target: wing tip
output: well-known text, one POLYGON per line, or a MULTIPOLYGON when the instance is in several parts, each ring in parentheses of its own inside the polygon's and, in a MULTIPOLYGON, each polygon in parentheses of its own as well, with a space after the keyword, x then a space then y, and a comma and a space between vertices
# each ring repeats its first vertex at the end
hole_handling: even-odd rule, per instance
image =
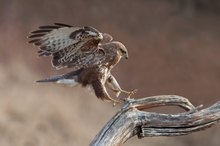
POLYGON ((41 34, 32 34, 27 37, 29 38, 40 38, 46 34, 42 33, 39 33, 41 34))
POLYGON ((28 41, 28 43, 36 43, 40 41, 42 39, 35 39, 28 41))
POLYGON ((64 24, 66 23, 55 22, 54 25, 64 27, 74 27, 72 25, 64 24))

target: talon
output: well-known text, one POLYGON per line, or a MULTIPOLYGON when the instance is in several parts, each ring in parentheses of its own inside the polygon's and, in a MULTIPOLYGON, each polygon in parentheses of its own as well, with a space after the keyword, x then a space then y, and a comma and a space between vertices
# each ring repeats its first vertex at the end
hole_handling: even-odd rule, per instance
POLYGON ((127 98, 131 98, 130 97, 136 93, 137 93, 137 91, 139 90, 135 89, 131 91, 122 90, 118 91, 116 91, 116 97, 121 100, 124 101, 126 101, 127 98), (120 97, 119 96, 121 92, 127 94, 128 95, 126 99, 125 97, 124 98, 120 97))
POLYGON ((129 98, 136 93, 137 93, 137 91, 139 90, 135 89, 129 92, 127 92, 128 96, 128 98, 129 98))
POLYGON ((132 90, 132 91, 128 93, 128 96, 129 98, 136 93, 137 93, 138 89, 136 89, 132 90))

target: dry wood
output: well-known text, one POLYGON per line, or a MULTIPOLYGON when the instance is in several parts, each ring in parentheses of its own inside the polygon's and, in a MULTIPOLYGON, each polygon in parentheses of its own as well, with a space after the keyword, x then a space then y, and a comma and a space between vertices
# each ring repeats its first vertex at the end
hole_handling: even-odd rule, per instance
POLYGON ((217 103, 205 109, 199 110, 190 103, 186 98, 174 95, 162 95, 160 96, 147 97, 140 99, 135 100, 133 99, 129 99, 125 101, 123 106, 110 120, 96 136, 92 142, 91 142, 90 146, 117 146, 121 145, 125 142, 130 138, 136 135, 140 138, 152 136, 176 136, 183 135, 198 131, 203 130, 217 123, 220 119, 220 102, 217 103), (179 106, 187 111, 183 113, 173 114, 165 114, 159 113, 142 111, 146 109, 159 106, 168 106, 166 105, 179 106))

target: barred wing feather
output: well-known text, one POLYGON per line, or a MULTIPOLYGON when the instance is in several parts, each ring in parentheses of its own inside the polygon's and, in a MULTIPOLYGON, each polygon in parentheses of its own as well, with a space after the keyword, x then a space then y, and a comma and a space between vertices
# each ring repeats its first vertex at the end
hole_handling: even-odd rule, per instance
POLYGON ((46 56, 51 55, 51 54, 69 46, 77 43, 80 40, 78 40, 71 38, 70 37, 71 34, 76 31, 81 29, 78 27, 73 27, 65 25, 56 25, 52 26, 43 26, 39 27, 39 30, 33 31, 29 37, 29 38, 33 39, 28 42, 40 47, 39 55, 41 56, 46 55, 46 56))
POLYGON ((47 26, 41 26, 38 30, 31 32, 30 39, 29 43, 33 43, 34 45, 39 46, 39 56, 52 56, 52 65, 58 69, 63 68, 61 67, 71 66, 77 68, 79 68, 80 61, 84 60, 85 62, 85 58, 89 57, 89 54, 94 53, 94 51, 98 49, 98 45, 99 43, 103 38, 102 34, 97 30, 94 28, 86 26, 81 28, 82 27, 75 27, 68 25, 59 23, 55 23, 55 25, 47 26), (77 62, 75 66, 69 64, 74 61, 75 61, 77 62))

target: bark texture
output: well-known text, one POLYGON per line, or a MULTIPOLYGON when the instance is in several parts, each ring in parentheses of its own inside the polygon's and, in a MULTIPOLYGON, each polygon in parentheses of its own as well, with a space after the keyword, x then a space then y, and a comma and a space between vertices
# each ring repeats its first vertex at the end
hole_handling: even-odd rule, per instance
POLYGON ((123 106, 109 121, 97 135, 91 143, 90 146, 117 146, 121 145, 125 142, 130 138, 137 135, 140 138, 148 137, 153 136, 176 136, 190 134, 190 133, 206 129, 215 124, 220 120, 220 102, 217 103, 205 109, 199 110, 202 106, 195 107, 185 98, 180 96, 172 95, 163 95, 159 96, 146 97, 141 99, 133 100, 135 99, 129 99, 125 101, 123 106), (151 112, 143 111, 149 108, 160 106, 169 106, 167 105, 178 106, 186 110, 186 112, 175 114, 166 114, 151 112))

